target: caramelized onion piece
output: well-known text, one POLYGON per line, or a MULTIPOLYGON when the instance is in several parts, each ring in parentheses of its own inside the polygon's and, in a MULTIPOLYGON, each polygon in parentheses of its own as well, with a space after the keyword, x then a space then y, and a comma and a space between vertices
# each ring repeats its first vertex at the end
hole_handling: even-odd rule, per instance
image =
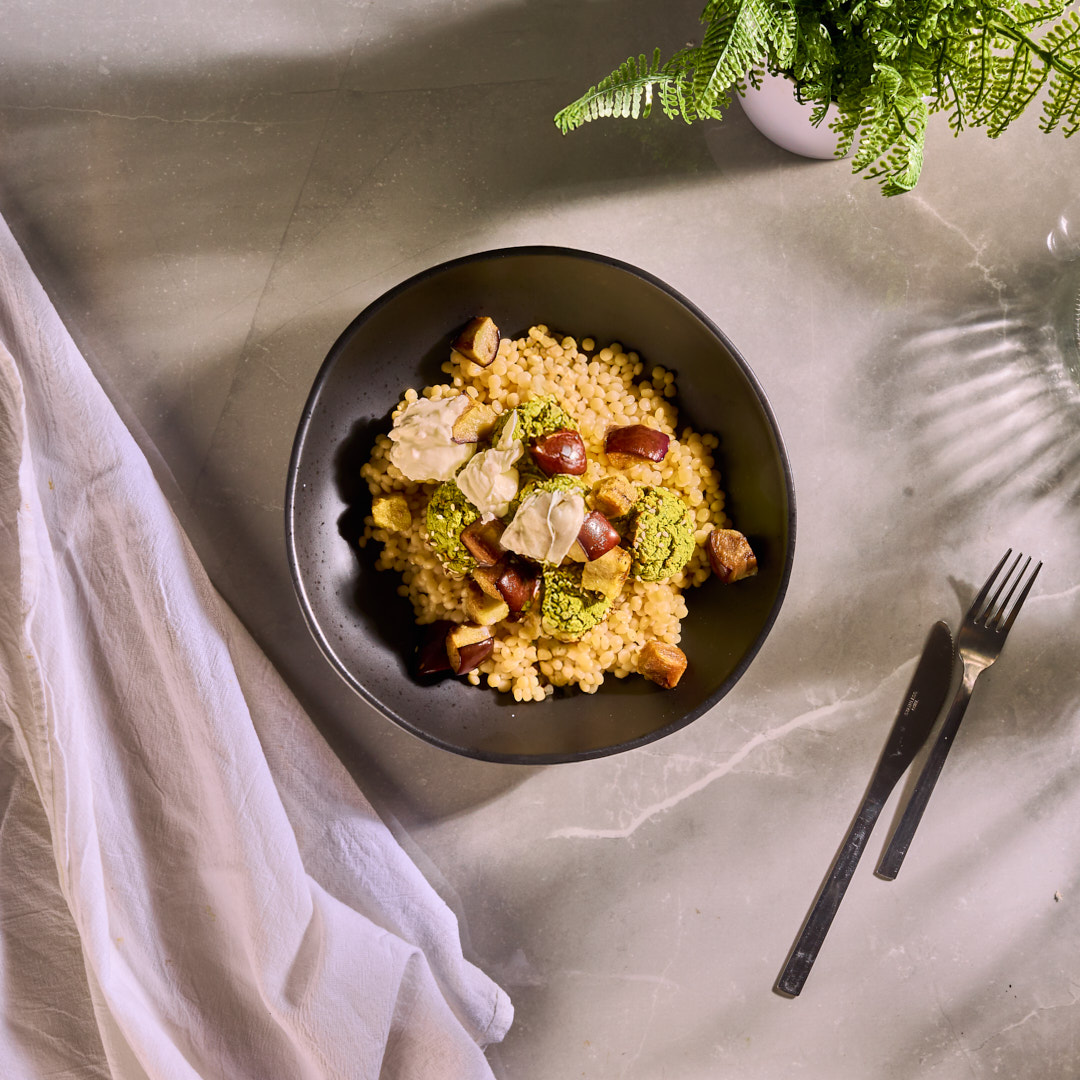
POLYGON ((536 438, 532 443, 532 453, 537 465, 548 476, 558 474, 581 475, 585 472, 587 465, 586 453, 583 441, 579 433, 568 429, 562 429, 536 438))
POLYGON ((592 561, 602 556, 620 543, 621 538, 605 516, 596 510, 586 514, 577 538, 588 560, 592 561))
POLYGON ((619 468, 641 461, 661 462, 667 454, 670 438, 667 434, 642 424, 636 424, 611 428, 607 433, 605 440, 605 451, 612 462, 619 468))

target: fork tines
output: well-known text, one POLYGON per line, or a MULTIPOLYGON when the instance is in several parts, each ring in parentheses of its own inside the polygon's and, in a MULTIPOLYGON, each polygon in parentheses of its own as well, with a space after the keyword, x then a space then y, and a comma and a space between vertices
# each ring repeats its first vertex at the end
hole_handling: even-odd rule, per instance
POLYGON ((926 760, 898 825, 878 865, 877 874, 889 881, 897 876, 960 725, 976 682, 982 672, 996 661, 1018 612, 1022 606, 1042 566, 1041 561, 1031 569, 1032 559, 1018 553, 1000 581, 999 576, 1013 554, 1009 548, 979 591, 962 622, 957 639, 959 657, 963 664, 963 676, 929 755, 926 760))
POLYGON ((1019 552, 987 604, 987 597, 1000 572, 1012 554, 1011 547, 1006 552, 985 583, 972 604, 969 615, 986 626, 990 630, 1004 634, 1008 633, 1042 566, 1042 561, 1037 562, 1010 610, 1009 605, 1017 588, 1024 579, 1032 562, 1029 555, 1018 575, 1016 570, 1024 556, 1019 552), (1007 585, 1009 590, 1001 600, 1001 596, 1007 585), (1005 617, 1006 608, 1010 613, 1005 617))

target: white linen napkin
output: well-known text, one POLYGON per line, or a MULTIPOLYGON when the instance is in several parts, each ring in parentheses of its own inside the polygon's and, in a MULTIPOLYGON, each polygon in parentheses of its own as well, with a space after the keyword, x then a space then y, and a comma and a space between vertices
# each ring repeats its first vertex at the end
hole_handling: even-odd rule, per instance
POLYGON ((204 574, 138 447, 101 390, 0 218, 0 1076, 7 1080, 53 1076, 123 1080, 294 1080, 344 1078, 478 1078, 492 1075, 481 1048, 504 1037, 513 1015, 507 995, 463 957, 457 920, 396 842, 204 574))

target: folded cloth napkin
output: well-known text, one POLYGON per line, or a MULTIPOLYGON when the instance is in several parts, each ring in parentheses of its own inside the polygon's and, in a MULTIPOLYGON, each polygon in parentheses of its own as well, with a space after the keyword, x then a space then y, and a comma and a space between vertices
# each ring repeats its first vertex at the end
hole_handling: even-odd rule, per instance
POLYGON ((101 390, 0 218, 0 1078, 271 1080, 397 1077, 450 1079, 492 1076, 481 1047, 501 1039, 513 1018, 509 999, 486 975, 463 958, 457 921, 369 805, 205 575, 137 446, 101 390))

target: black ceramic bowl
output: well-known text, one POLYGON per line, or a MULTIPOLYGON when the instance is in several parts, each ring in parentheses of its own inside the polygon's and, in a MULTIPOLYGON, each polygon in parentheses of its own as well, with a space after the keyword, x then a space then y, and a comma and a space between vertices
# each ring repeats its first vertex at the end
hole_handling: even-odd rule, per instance
POLYGON ((442 748, 473 758, 537 765, 598 757, 648 743, 685 726, 718 702, 744 673, 774 623, 786 589, 794 550, 795 508, 789 464, 771 409, 751 370, 722 332, 690 302, 647 272, 606 257, 552 246, 494 250, 452 261, 413 276, 371 304, 341 334, 318 373, 300 422, 290 463, 286 502, 288 555, 297 595, 311 631, 332 666, 364 699, 402 727, 442 748), (398 575, 374 570, 377 544, 359 550, 354 544, 371 501, 359 471, 405 389, 445 381, 441 368, 455 330, 480 312, 491 315, 505 334, 517 336, 539 321, 556 331, 636 350, 649 365, 662 365, 677 373, 680 422, 720 437, 717 459, 734 525, 747 534, 759 558, 759 575, 728 587, 713 579, 686 594, 688 608, 681 645, 690 663, 677 688, 666 691, 640 677, 608 678, 596 695, 564 690, 542 703, 517 703, 508 695, 449 678, 433 684, 411 674, 417 634, 409 602, 397 595, 398 575))

